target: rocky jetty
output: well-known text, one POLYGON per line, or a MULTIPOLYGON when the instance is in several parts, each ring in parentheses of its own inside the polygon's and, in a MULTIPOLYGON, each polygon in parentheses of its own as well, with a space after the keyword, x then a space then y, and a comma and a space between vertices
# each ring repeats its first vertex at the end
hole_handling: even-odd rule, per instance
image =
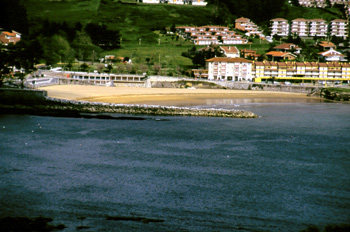
POLYGON ((331 87, 327 88, 320 88, 307 95, 309 96, 320 97, 327 100, 341 102, 350 102, 350 89, 346 88, 338 88, 331 87))
MULTIPOLYGON (((59 112, 62 111, 70 112, 93 113, 117 113, 139 115, 144 115, 185 116, 195 116, 218 117, 245 118, 254 118, 259 117, 253 113, 248 111, 238 110, 216 109, 204 109, 188 107, 175 107, 169 106, 147 105, 140 105, 118 104, 103 103, 95 102, 73 101, 49 98, 47 98, 46 104, 41 104, 39 108, 44 112, 53 111, 59 112)), ((38 109, 38 106, 35 107, 38 109)))
POLYGON ((108 103, 77 101, 58 99, 47 97, 46 91, 36 90, 1 89, 0 90, 0 108, 2 112, 27 113, 41 115, 64 116, 78 117, 83 113, 114 113, 138 115, 179 116, 195 116, 218 117, 245 118, 256 118, 258 116, 251 112, 241 110, 215 109, 205 109, 189 107, 173 107, 169 106, 147 105, 112 104, 108 103))

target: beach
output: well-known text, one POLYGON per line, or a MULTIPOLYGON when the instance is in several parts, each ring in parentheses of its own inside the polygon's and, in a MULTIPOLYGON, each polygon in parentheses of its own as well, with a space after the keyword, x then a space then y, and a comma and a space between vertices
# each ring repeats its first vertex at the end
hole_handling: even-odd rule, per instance
POLYGON ((304 93, 279 92, 267 91, 241 90, 215 89, 204 89, 157 88, 122 87, 87 86, 77 85, 56 85, 54 86, 43 87, 39 89, 47 91, 49 97, 60 99, 74 100, 94 102, 132 104, 141 104, 173 106, 187 106, 204 104, 210 100, 235 99, 237 102, 242 101, 250 101, 269 102, 273 101, 278 102, 286 102, 290 101, 297 102, 299 101, 304 102, 312 99, 304 93))

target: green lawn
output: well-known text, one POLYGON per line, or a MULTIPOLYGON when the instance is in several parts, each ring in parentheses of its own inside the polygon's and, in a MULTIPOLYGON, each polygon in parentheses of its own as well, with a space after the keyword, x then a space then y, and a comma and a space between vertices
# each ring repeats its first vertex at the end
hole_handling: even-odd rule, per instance
MULTIPOLYGON (((73 25, 78 22, 85 24, 90 22, 106 24, 109 29, 115 29, 120 31, 121 37, 121 48, 116 50, 103 52, 100 56, 109 55, 113 55, 131 58, 135 64, 145 64, 146 57, 150 59, 150 64, 158 63, 170 70, 175 70, 180 66, 185 69, 192 68, 192 61, 188 58, 182 57, 181 53, 193 47, 192 43, 170 35, 164 35, 160 34, 160 30, 165 27, 171 27, 174 23, 176 26, 185 25, 194 25, 198 26, 207 25, 213 25, 212 6, 203 7, 184 5, 156 4, 158 5, 137 3, 133 0, 21 0, 27 10, 29 21, 34 28, 37 19, 47 19, 51 21, 61 22, 65 21, 69 24, 73 25)), ((330 8, 324 9, 296 7, 286 4, 283 12, 277 16, 291 20, 297 18, 322 18, 328 21, 342 17, 342 13, 336 8, 330 8)), ((264 54, 269 47, 268 42, 255 39, 253 44, 241 45, 236 45, 240 49, 254 49, 260 54, 264 54)))

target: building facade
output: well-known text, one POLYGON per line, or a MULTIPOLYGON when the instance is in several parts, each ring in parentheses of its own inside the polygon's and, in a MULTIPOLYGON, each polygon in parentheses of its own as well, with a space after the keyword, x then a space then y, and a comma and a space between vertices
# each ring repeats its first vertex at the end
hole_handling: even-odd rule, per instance
POLYGON ((238 81, 252 81, 252 77, 251 73, 252 69, 252 61, 241 58, 218 57, 217 57, 206 60, 208 73, 208 80, 217 80, 238 81))
POLYGON ((332 36, 343 37, 345 40, 348 36, 348 31, 349 29, 347 20, 339 19, 332 20, 330 23, 325 20, 321 19, 310 19, 298 18, 291 21, 290 26, 290 31, 289 28, 289 24, 287 20, 278 18, 280 19, 275 19, 271 20, 271 27, 270 25, 271 32, 271 36, 276 35, 282 36, 286 36, 293 35, 291 36, 310 37, 323 37, 332 36))
POLYGON ((344 39, 348 37, 348 24, 347 20, 339 19, 334 19, 336 20, 332 20, 330 24, 330 35, 332 36, 343 37, 344 39))
POLYGON ((245 31, 247 36, 256 35, 257 35, 261 38, 264 38, 264 36, 262 32, 256 24, 251 21, 251 20, 247 18, 242 17, 235 20, 235 28, 240 30, 245 31))
POLYGON ((289 34, 290 26, 288 22, 288 20, 281 18, 278 18, 270 20, 271 24, 271 36, 275 35, 282 36, 288 36, 289 34))
POLYGON ((313 82, 328 80, 326 81, 350 82, 350 63, 346 62, 297 62, 289 61, 285 62, 267 61, 251 61, 241 58, 216 57, 207 60, 207 70, 201 70, 203 76, 208 77, 209 80, 243 81, 254 81, 259 82, 264 79, 287 80, 296 80, 315 81, 313 82))
POLYGON ((228 27, 218 26, 205 26, 201 27, 187 26, 177 26, 176 29, 177 33, 184 38, 192 41, 196 45, 201 45, 222 44, 226 45, 235 44, 244 44, 249 43, 247 39, 243 38, 238 34, 233 31, 230 31, 228 27))

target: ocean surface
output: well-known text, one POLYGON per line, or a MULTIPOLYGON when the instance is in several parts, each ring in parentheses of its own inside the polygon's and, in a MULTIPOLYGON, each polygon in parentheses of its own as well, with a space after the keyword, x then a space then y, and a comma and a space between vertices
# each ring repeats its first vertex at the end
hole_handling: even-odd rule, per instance
POLYGON ((116 115, 116 120, 35 116, 31 115, 0 114, 0 217, 10 216, 33 217, 41 216, 53 218, 52 224, 66 224, 65 231, 124 231, 300 231, 310 225, 315 225, 321 228, 329 224, 350 223, 350 105, 300 100, 280 101, 216 99, 207 99, 200 107, 232 108, 248 110, 261 116, 255 119, 210 118, 204 117, 175 117, 116 115))

